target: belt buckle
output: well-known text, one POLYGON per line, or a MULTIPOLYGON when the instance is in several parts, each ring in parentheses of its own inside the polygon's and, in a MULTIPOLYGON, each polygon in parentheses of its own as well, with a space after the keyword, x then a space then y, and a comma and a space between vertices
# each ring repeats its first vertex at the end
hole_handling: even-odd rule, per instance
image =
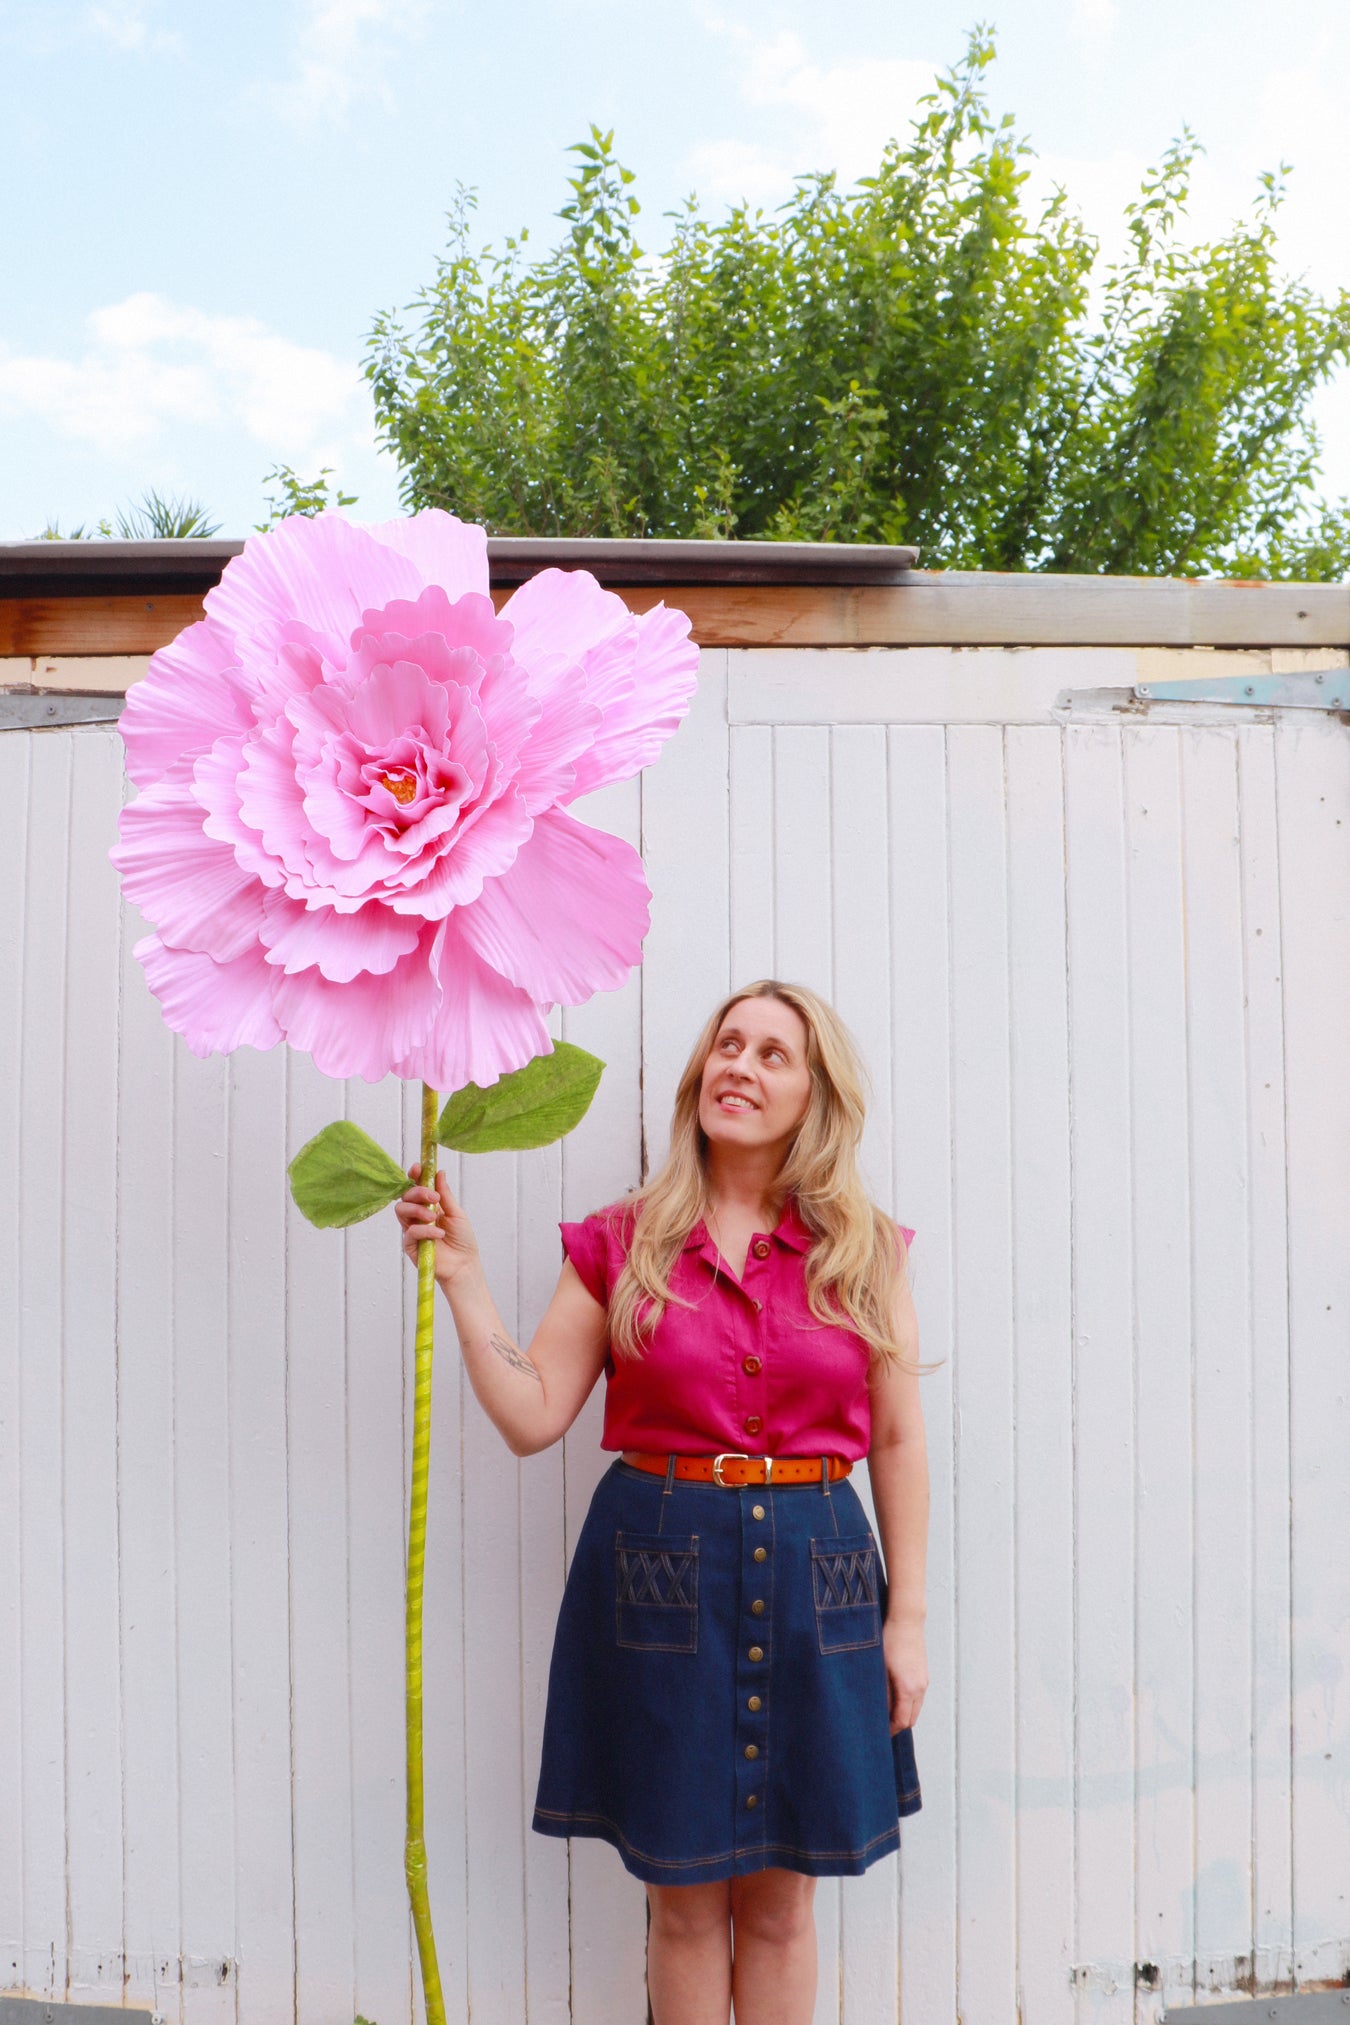
POLYGON ((729 1460, 751 1460, 746 1452, 725 1452, 714 1456, 712 1466, 712 1478, 714 1483, 720 1487, 731 1488, 736 1487, 728 1484, 722 1474, 722 1465, 729 1460))

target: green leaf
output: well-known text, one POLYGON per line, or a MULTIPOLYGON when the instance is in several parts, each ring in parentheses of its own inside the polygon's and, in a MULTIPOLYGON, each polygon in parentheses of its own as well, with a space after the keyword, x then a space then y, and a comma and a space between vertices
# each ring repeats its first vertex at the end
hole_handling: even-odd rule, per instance
POLYGON ((437 1127, 438 1142, 454 1150, 473 1153, 497 1150, 526 1150, 550 1144, 570 1131, 585 1116, 605 1065, 599 1059, 568 1043, 557 1042, 551 1054, 541 1056, 484 1090, 471 1083, 453 1095, 444 1107, 437 1127))
POLYGON ((287 1168, 293 1199, 304 1216, 318 1228, 345 1227, 370 1217, 397 1199, 409 1185, 408 1175, 370 1136, 352 1122, 337 1121, 324 1128, 299 1151, 287 1168))

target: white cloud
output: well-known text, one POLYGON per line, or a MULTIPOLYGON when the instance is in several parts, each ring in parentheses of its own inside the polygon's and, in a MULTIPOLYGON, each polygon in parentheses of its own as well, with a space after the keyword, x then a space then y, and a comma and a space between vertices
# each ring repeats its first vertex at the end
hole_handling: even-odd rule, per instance
POLYGON ((162 440, 171 432, 203 425, 245 433, 274 460, 337 461, 333 446, 370 437, 364 385, 356 365, 316 348, 298 345, 252 317, 215 316, 147 292, 95 311, 88 319, 90 343, 78 358, 0 352, 0 411, 44 420, 58 433, 109 453, 162 440))
POLYGON ((1073 29, 1081 35, 1094 38, 1105 38, 1113 32, 1118 22, 1120 10, 1116 0, 1070 0, 1070 18, 1073 29))
POLYGON ((382 66, 394 42, 419 30, 426 14, 423 0, 302 0, 294 44, 294 68, 287 79, 261 87, 261 95, 273 110, 303 127, 342 119, 359 99, 374 99, 386 104, 388 95, 382 80, 382 66))
POLYGON ((83 31, 99 37, 125 53, 155 53, 175 51, 182 47, 182 37, 175 32, 153 27, 150 18, 150 9, 144 0, 110 0, 110 4, 96 4, 88 6, 80 20, 83 31))
POLYGON ((789 146, 758 146, 738 140, 718 140, 696 149, 689 160, 701 194, 728 201, 770 202, 789 193, 795 174, 814 169, 834 170, 846 184, 875 169, 888 141, 908 131, 918 99, 932 89, 937 64, 928 60, 870 57, 823 63, 814 60, 800 37, 790 30, 766 37, 727 17, 709 14, 705 23, 731 50, 747 105, 792 114, 793 136, 789 146))

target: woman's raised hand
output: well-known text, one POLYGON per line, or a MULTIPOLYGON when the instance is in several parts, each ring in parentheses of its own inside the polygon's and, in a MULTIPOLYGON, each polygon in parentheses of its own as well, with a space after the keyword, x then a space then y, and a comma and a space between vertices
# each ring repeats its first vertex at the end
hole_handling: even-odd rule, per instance
POLYGON ((435 1192, 421 1184, 421 1163, 414 1163, 409 1171, 413 1183, 394 1206, 402 1231, 402 1249, 415 1265, 420 1244, 427 1239, 435 1240, 435 1277, 445 1287, 467 1267, 478 1264, 478 1248, 469 1219, 450 1193, 443 1171, 435 1174, 435 1192))

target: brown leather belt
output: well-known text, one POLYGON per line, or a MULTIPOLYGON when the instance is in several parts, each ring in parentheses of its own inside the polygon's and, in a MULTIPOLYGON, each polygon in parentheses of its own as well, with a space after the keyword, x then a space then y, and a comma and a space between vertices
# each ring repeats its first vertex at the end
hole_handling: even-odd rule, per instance
MULTIPOLYGON (((822 1481, 822 1457, 793 1458, 752 1457, 741 1453, 725 1453, 714 1456, 676 1456, 674 1473, 677 1480, 711 1483, 730 1488, 769 1484, 773 1488, 822 1481)), ((626 1465, 656 1475, 666 1475, 670 1461, 670 1456, 623 1451, 621 1459, 626 1465)), ((828 1460, 829 1482, 839 1481, 851 1474, 852 1462, 832 1456, 828 1460)))

